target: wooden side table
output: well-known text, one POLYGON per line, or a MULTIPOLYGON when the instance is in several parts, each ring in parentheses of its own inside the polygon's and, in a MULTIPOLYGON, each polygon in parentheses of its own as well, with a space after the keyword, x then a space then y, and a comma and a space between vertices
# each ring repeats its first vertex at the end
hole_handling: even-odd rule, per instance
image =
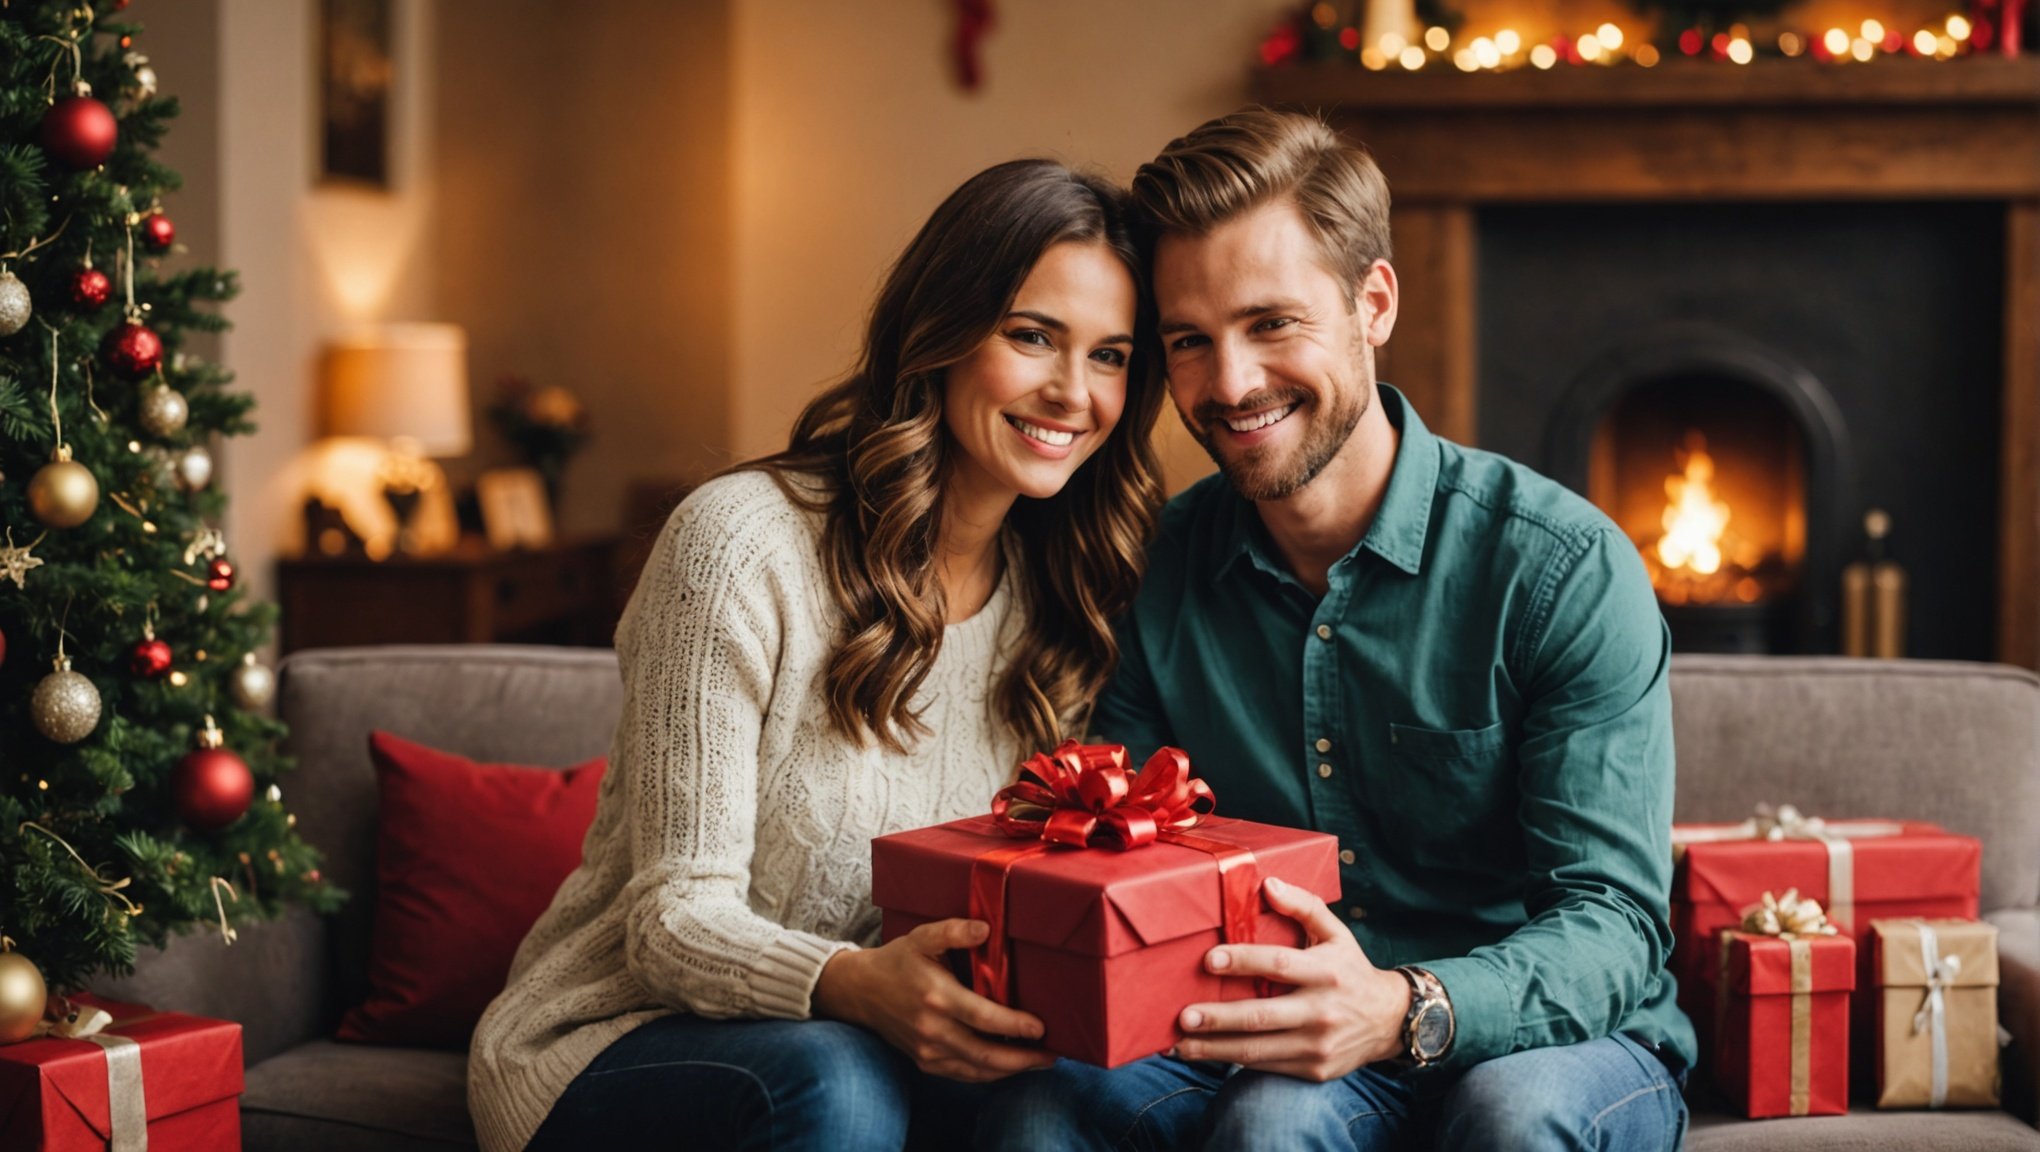
POLYGON ((403 643, 546 643, 609 646, 621 606, 615 571, 616 537, 568 539, 542 550, 493 551, 480 541, 465 541, 454 552, 426 557, 395 557, 378 562, 359 557, 299 557, 280 560, 281 648, 285 653, 304 648, 403 643))

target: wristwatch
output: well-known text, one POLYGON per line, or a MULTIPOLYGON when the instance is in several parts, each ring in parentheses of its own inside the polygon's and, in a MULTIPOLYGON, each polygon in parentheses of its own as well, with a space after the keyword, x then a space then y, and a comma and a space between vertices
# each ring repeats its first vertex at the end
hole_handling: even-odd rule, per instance
POLYGON ((1405 1067, 1424 1068, 1441 1060, 1449 1053, 1456 1035, 1456 1021, 1452 1004, 1442 983, 1428 970, 1413 966, 1402 966, 1395 969, 1409 981, 1412 993, 1410 1005, 1402 1029, 1403 1054, 1401 1062, 1405 1067))

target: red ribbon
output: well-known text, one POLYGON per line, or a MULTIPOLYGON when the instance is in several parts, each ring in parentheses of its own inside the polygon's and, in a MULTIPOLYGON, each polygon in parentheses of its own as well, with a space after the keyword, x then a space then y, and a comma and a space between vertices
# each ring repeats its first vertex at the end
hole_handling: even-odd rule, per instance
POLYGON ((1161 841, 1212 854, 1217 860, 1221 886, 1222 936, 1226 942, 1252 942, 1260 900, 1260 877, 1253 851, 1220 841, 1185 834, 1215 809, 1215 795, 1204 781, 1190 778, 1187 753, 1167 746, 1151 756, 1137 776, 1128 779, 1126 749, 1120 745, 1083 745, 1071 739, 1051 753, 1038 753, 1020 766, 1020 780, 996 793, 991 818, 1005 835, 1035 842, 986 851, 972 863, 968 916, 989 923, 987 942, 972 951, 972 983, 975 992, 1002 1004, 1010 1004, 1010 953, 1004 921, 1008 878, 1015 864, 1058 847, 1081 849, 1103 847, 1125 852, 1161 841))

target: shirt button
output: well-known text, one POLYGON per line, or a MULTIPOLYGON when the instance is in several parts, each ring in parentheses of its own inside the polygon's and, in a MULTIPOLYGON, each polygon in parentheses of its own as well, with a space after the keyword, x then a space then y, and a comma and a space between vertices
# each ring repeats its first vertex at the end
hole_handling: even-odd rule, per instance
POLYGON ((1347 913, 1348 918, 1355 921, 1365 920, 1367 913, 1363 907, 1357 905, 1348 906, 1347 913))
POLYGON ((1328 763, 1320 763, 1317 770, 1318 774, 1321 778, 1329 778, 1333 773, 1333 767, 1328 763))
POLYGON ((1321 737, 1315 741, 1315 749, 1321 753, 1329 752, 1332 745, 1329 739, 1321 737))
POLYGON ((1351 865, 1356 862, 1356 855, 1353 850, 1348 849, 1339 851, 1339 858, 1342 864, 1351 865))
POLYGON ((1332 629, 1327 625, 1320 624, 1316 629, 1316 635, 1322 640, 1329 640, 1332 635, 1332 629))

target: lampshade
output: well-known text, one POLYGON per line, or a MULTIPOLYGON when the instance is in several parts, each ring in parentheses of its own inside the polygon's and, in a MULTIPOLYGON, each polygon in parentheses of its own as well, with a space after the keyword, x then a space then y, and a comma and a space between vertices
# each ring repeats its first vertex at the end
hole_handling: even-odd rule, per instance
POLYGON ((464 329, 449 324, 394 324, 367 330, 329 344, 324 365, 324 434, 329 435, 414 440, 425 456, 453 456, 469 451, 471 440, 464 329))

